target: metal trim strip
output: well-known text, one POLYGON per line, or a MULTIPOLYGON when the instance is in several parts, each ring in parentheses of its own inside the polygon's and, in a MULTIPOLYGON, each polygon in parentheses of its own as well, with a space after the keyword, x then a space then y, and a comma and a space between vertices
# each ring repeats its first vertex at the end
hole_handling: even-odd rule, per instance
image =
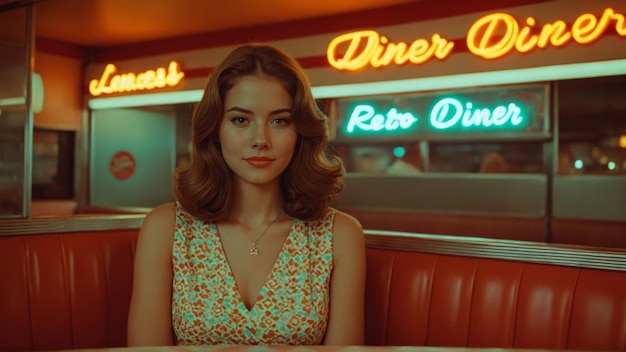
MULTIPOLYGON (((516 261, 531 263, 557 265, 594 269, 626 271, 626 250, 607 248, 566 245, 471 237, 423 234, 365 229, 365 243, 367 248, 393 250, 492 259, 516 261)), ((115 215, 113 216, 77 216, 66 218, 49 218, 22 220, 0 220, 0 236, 9 236, 88 231, 127 230, 139 229, 145 215, 115 215)))
POLYGON ((482 238, 419 234, 374 230, 365 230, 365 243, 368 248, 462 256, 479 258, 518 261, 531 263, 557 265, 606 270, 626 271, 626 250, 622 250, 610 248, 564 245, 544 243, 482 238))
POLYGON ((76 216, 64 218, 37 218, 25 220, 4 220, 0 221, 0 236, 25 235, 55 233, 89 231, 104 231, 108 230, 139 229, 146 215, 108 215, 106 216, 76 216))

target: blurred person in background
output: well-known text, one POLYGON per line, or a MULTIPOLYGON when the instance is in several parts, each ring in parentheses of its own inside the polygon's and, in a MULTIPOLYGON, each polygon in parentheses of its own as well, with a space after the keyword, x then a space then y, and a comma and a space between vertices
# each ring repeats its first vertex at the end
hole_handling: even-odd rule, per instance
POLYGON ((479 170, 480 173, 508 173, 508 165, 504 157, 499 153, 495 152, 491 152, 486 154, 481 163, 479 170))

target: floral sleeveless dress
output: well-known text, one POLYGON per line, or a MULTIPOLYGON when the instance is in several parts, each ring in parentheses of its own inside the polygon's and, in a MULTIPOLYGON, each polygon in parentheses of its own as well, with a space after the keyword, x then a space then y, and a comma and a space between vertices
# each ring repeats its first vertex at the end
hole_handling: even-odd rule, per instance
POLYGON ((296 219, 277 259, 263 287, 255 304, 250 310, 245 306, 237 289, 234 277, 224 252, 216 225, 212 223, 208 224, 191 216, 177 202, 176 209, 176 225, 173 249, 173 265, 174 269, 172 303, 173 328, 179 345, 254 344, 269 345, 309 345, 322 343, 327 326, 329 307, 329 285, 332 268, 332 232, 335 210, 331 207, 322 219, 314 221, 301 221, 296 219))

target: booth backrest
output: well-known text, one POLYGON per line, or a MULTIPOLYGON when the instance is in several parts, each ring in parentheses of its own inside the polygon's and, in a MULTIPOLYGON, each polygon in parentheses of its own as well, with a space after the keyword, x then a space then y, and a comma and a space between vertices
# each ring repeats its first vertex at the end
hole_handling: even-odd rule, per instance
MULTIPOLYGON (((367 232, 366 345, 403 345, 607 350, 626 350, 626 252, 601 252, 586 248, 568 249, 499 241, 465 241, 459 238, 440 238, 436 236, 367 232), (568 257, 600 268, 594 269, 568 262, 568 257), (503 254, 512 260, 497 259, 503 254)), ((81 348, 117 347, 126 345, 126 321, 132 281, 132 266, 137 230, 111 230, 70 233, 0 236, 0 350, 47 350, 81 348)))
POLYGON ((601 270, 445 255, 370 249, 367 254, 368 261, 366 331, 368 344, 377 345, 447 346, 594 350, 626 350, 626 272, 601 270))
POLYGON ((0 237, 0 350, 47 350, 77 348, 113 347, 126 345, 126 328, 132 281, 132 270, 137 230, 120 230, 116 231, 90 231, 84 232, 0 237))
POLYGON ((377 209, 342 209, 359 220, 365 228, 389 231, 396 231, 461 236, 469 236, 510 240, 557 243, 571 245, 579 245, 626 249, 626 221, 618 221, 583 219, 551 218, 548 227, 544 217, 529 218, 525 217, 481 215, 477 214, 438 213, 377 209))

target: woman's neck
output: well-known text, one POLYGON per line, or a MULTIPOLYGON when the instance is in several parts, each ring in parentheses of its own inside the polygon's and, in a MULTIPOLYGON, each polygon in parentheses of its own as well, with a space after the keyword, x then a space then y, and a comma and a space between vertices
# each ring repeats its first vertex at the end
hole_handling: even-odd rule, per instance
POLYGON ((243 183, 236 186, 233 193, 233 201, 229 218, 241 224, 248 224, 252 226, 268 222, 274 219, 282 212, 283 204, 283 200, 279 183, 261 186, 243 183))

